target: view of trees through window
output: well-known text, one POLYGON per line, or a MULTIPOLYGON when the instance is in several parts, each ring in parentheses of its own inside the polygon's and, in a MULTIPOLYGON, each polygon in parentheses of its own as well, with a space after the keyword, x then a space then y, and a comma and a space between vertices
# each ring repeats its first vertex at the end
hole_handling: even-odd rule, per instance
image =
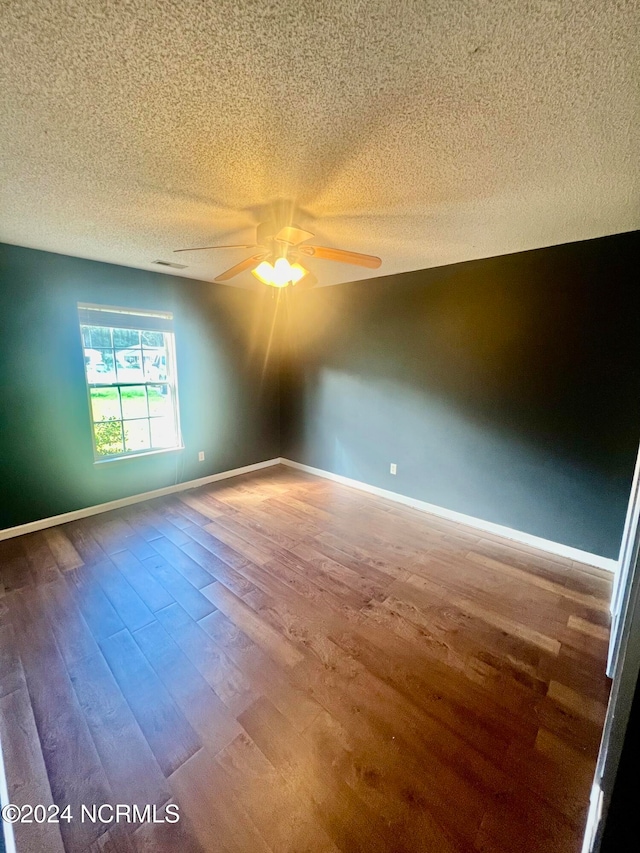
MULTIPOLYGON (((86 376, 88 385, 96 456, 103 458, 134 454, 178 447, 180 443, 178 422, 173 350, 173 333, 168 332, 100 325, 81 324, 86 376)), ((133 322, 134 315, 128 315, 128 321, 133 322)))

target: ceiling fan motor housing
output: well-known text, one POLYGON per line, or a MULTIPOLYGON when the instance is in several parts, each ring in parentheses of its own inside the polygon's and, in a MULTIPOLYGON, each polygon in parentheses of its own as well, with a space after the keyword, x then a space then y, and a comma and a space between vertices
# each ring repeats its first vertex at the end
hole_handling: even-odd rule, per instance
POLYGON ((257 225, 257 243, 261 246, 269 247, 279 229, 277 225, 273 220, 270 220, 257 225))

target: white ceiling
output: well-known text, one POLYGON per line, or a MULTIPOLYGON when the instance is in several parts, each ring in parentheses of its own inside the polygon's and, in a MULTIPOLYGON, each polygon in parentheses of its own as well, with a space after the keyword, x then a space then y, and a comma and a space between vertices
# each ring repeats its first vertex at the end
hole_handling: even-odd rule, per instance
MULTIPOLYGON (((634 0, 345 0, 208 0, 0 0, 0 241, 150 269, 155 258, 187 263, 182 275, 209 280, 247 254, 234 249, 172 256, 172 249, 221 242, 251 242, 266 207, 277 198, 294 199, 300 207, 296 223, 316 233, 318 243, 381 255, 384 264, 376 271, 319 261, 309 263, 324 284, 428 267, 640 228, 640 5, 634 0)), ((234 281, 242 286, 253 280, 246 272, 234 281)))

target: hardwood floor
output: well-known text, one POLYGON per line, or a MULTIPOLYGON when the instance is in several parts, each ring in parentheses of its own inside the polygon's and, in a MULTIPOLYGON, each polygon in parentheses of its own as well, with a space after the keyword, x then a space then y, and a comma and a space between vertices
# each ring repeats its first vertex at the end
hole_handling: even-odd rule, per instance
POLYGON ((58 824, 15 824, 18 851, 139 851, 296 853, 337 851, 447 853, 578 852, 610 684, 604 676, 611 576, 280 466, 0 543, 0 732, 12 802, 69 805, 75 820, 58 824), (135 823, 80 820, 81 804, 157 805, 159 821, 178 806, 179 823, 135 823))

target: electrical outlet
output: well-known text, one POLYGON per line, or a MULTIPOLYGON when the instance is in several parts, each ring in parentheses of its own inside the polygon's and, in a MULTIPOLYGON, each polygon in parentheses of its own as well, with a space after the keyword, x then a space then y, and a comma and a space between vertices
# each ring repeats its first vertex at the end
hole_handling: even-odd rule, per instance
POLYGON ((390 463, 390 474, 392 475, 396 475, 397 473, 397 464, 395 463, 390 463))
POLYGON ((204 451, 200 451, 198 454, 198 460, 199 462, 203 462, 205 459, 205 453, 204 451))

